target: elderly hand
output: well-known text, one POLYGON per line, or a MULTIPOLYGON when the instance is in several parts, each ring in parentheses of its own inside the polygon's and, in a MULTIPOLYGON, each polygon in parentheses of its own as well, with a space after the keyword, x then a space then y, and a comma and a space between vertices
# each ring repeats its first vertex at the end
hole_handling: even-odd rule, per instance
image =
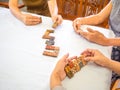
POLYGON ((55 22, 59 25, 62 23, 63 19, 61 15, 53 15, 52 18, 53 22, 55 22))
POLYGON ((86 56, 85 57, 85 60, 88 61, 92 61, 97 64, 105 67, 109 64, 110 60, 106 57, 99 51, 94 49, 89 49, 85 50, 83 53, 82 51, 82 55, 86 56))
POLYGON ((21 19, 24 24, 29 25, 35 25, 41 23, 41 19, 39 17, 30 15, 31 14, 22 14, 22 19, 21 19))
POLYGON ((80 26, 84 23, 84 19, 82 18, 76 18, 73 22, 73 27, 76 33, 78 33, 79 29, 80 31, 80 26))
POLYGON ((107 45, 108 43, 107 44, 108 40, 102 33, 101 33, 97 31, 93 30, 89 28, 87 28, 87 31, 89 32, 85 32, 81 30, 78 31, 79 34, 88 40, 95 43, 102 45, 107 45))

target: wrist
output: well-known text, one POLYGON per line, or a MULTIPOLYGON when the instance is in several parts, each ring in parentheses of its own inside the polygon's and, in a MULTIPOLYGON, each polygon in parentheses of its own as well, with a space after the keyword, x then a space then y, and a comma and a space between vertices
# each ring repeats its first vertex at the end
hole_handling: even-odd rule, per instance
POLYGON ((107 38, 106 43, 108 46, 112 46, 112 42, 111 39, 107 38))
POLYGON ((106 57, 106 61, 107 61, 105 65, 103 65, 107 68, 111 69, 111 67, 110 67, 112 64, 112 60, 107 58, 106 57))
POLYGON ((56 12, 55 14, 51 14, 51 17, 57 16, 58 14, 56 12))
POLYGON ((86 18, 84 17, 79 19, 81 20, 80 21, 81 25, 85 25, 86 23, 86 18))
POLYGON ((107 38, 105 38, 103 42, 102 40, 103 45, 108 46, 112 45, 110 43, 111 40, 107 38))
POLYGON ((61 80, 58 72, 53 72, 51 78, 51 84, 50 85, 51 89, 52 89, 57 86, 61 86, 61 80))
POLYGON ((109 41, 109 45, 112 46, 120 46, 120 38, 110 38, 109 41))
POLYGON ((21 13, 21 11, 18 15, 18 19, 21 21, 25 20, 24 19, 24 14, 21 13))

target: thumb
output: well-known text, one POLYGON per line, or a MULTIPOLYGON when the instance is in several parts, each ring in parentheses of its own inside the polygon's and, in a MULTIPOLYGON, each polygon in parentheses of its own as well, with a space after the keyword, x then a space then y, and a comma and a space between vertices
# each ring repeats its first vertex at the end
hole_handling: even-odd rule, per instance
POLYGON ((54 23, 58 21, 58 17, 56 16, 54 16, 53 21, 54 23))
POLYGON ((69 56, 69 53, 65 54, 62 58, 62 60, 65 60, 66 61, 69 56))
POLYGON ((90 28, 87 28, 87 32, 88 31, 92 33, 94 32, 94 30, 90 28))
POLYGON ((85 32, 81 30, 79 30, 78 33, 84 37, 86 37, 88 34, 88 32, 85 32))

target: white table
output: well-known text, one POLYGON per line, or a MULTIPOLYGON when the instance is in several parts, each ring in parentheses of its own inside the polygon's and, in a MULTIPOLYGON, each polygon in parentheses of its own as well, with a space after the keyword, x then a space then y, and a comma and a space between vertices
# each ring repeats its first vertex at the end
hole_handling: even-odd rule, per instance
MULTIPOLYGON (((32 26, 28 26, 24 25, 21 21, 17 20, 10 12, 9 9, 1 8, 0 9, 0 90, 49 90, 49 83, 50 75, 55 65, 60 58, 65 54, 69 52, 70 56, 74 56, 75 55, 79 56, 81 52, 87 48, 93 48, 98 49, 102 52, 108 57, 110 58, 111 47, 107 47, 98 45, 90 42, 86 40, 74 32, 71 21, 65 20, 63 22, 55 31, 54 35, 55 37, 55 45, 60 47, 60 52, 57 58, 44 56, 43 57, 42 53, 45 49, 45 39, 42 39, 42 36, 46 30, 47 29, 52 29, 52 23, 53 25, 51 18, 47 17, 42 17, 43 22, 40 24, 32 26)), ((109 90, 110 84, 111 75, 111 71, 105 68, 99 66, 93 63, 88 63, 80 72, 76 73, 74 77, 71 79, 66 78, 62 83, 67 89, 68 90, 109 90)), ((114 37, 113 33, 109 30, 105 30, 102 28, 91 26, 94 29, 98 29, 108 37, 114 37)), ((83 28, 89 27, 87 26, 83 26, 83 28)))

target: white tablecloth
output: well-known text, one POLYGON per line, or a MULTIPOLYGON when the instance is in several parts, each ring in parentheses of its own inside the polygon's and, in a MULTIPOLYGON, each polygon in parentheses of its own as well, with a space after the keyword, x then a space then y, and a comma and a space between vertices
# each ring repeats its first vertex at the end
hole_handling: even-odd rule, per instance
MULTIPOLYGON (((42 16, 42 23, 37 25, 31 26, 27 26, 17 19, 10 13, 9 9, 1 8, 0 9, 0 90, 49 90, 49 83, 50 75, 55 65, 60 58, 65 54, 69 52, 70 56, 74 56, 75 55, 79 56, 81 52, 87 48, 93 48, 98 49, 103 52, 106 56, 110 58, 111 47, 101 46, 90 42, 86 40, 74 32, 71 21, 65 20, 63 21, 62 25, 59 26, 52 35, 55 36, 55 45, 60 47, 60 52, 57 58, 44 56, 43 57, 42 53, 45 49, 45 39, 41 39, 46 29, 52 29, 52 23, 53 25, 51 18, 42 16)), ((93 63, 88 63, 82 70, 75 74, 75 76, 71 79, 66 78, 62 83, 67 89, 68 90, 109 90, 110 84, 111 75, 111 71, 105 68, 99 66, 93 63)), ((106 36, 109 38, 110 37, 114 37, 113 33, 109 30, 105 30, 102 28, 91 26, 83 26, 83 28, 90 27, 94 29, 99 30, 106 36)))

